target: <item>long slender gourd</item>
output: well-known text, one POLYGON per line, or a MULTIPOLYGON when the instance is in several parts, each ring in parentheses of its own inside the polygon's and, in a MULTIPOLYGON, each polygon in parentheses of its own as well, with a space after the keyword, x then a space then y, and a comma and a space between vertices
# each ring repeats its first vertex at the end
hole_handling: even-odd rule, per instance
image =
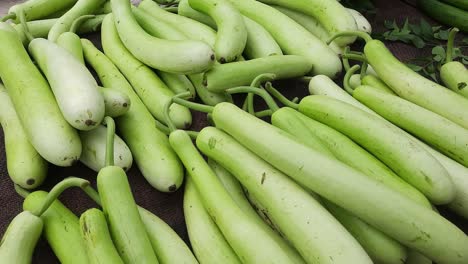
POLYGON ((84 212, 80 217, 80 228, 81 234, 85 243, 88 257, 91 264, 108 263, 122 264, 124 263, 117 251, 112 241, 104 213, 98 209, 92 208, 84 212))
MULTIPOLYGON (((40 217, 43 220, 44 226, 43 234, 60 262, 66 264, 75 264, 89 263, 86 251, 85 243, 81 236, 78 217, 66 207, 58 200, 55 200, 46 212, 40 217)), ((36 191, 27 196, 23 203, 23 209, 26 211, 33 211, 40 207, 47 196, 47 192, 41 191, 36 191)))
POLYGON ((42 184, 46 178, 48 167, 47 163, 39 154, 30 143, 21 123, 11 100, 5 88, 0 83, 0 123, 3 129, 5 142, 5 147, 7 167, 8 174, 14 183, 26 189, 32 189, 36 188, 42 184))
POLYGON ((298 24, 287 16, 278 11, 272 7, 254 0, 230 0, 233 5, 240 10, 241 13, 263 26, 275 39, 280 46, 284 54, 293 55, 300 55, 307 59, 308 62, 313 65, 312 72, 314 75, 319 74, 323 74, 333 78, 338 76, 342 69, 341 62, 336 53, 325 44, 306 29, 298 24))
MULTIPOLYGON (((45 19, 43 20, 36 20, 27 22, 28 28, 33 37, 38 38, 45 38, 48 34, 53 25, 59 20, 57 19, 45 19)), ((96 32, 99 28, 105 15, 98 15, 93 18, 91 18, 83 22, 77 31, 78 34, 82 34, 96 32)), ((24 33, 23 28, 21 24, 12 25, 18 33, 24 46, 25 45, 26 47, 29 43, 24 33)))
POLYGON ((423 193, 435 204, 445 204, 450 202, 455 196, 454 186, 445 168, 431 155, 415 143, 403 133, 397 127, 355 107, 341 101, 324 96, 317 95, 304 98, 299 105, 299 111, 308 116, 337 130, 346 135, 369 151, 391 168, 397 174, 423 193))
MULTIPOLYGON (((100 91, 104 99, 105 108, 105 112, 106 116, 114 117, 118 117, 123 115, 127 113, 131 107, 131 102, 129 96, 125 93, 117 89, 111 88, 100 87, 100 91)), ((81 39, 80 42, 81 44, 81 39)))
POLYGON ((77 129, 82 130, 90 130, 94 128, 102 122, 105 111, 104 100, 102 95, 94 78, 87 68, 70 53, 56 44, 48 40, 39 38, 31 41, 28 48, 31 55, 36 61, 50 84, 52 90, 62 113, 68 123, 77 129))
POLYGON ((242 211, 254 221, 258 223, 259 227, 265 230, 281 247, 288 255, 291 260, 295 263, 299 264, 300 263, 304 264, 305 262, 298 252, 278 233, 274 230, 266 223, 262 219, 257 213, 248 200, 245 195, 242 187, 238 180, 228 171, 213 160, 208 158, 208 164, 221 182, 226 190, 232 198, 242 211))
MULTIPOLYGON (((202 130, 197 138, 197 146, 203 153, 216 161, 233 174, 243 185, 267 210, 270 218, 298 251, 307 263, 347 263, 351 261, 357 263, 373 263, 359 244, 334 217, 303 189, 298 184, 251 152, 241 145, 234 139, 218 129, 211 127, 207 127, 202 130)), ((215 107, 225 105, 222 103, 215 107)))
POLYGON ((73 55, 73 57, 83 64, 84 64, 83 52, 82 50, 80 37, 74 33, 72 32, 64 32, 58 37, 56 41, 57 45, 63 48, 73 55))
POLYGON ((458 61, 453 61, 453 48, 455 40, 456 35, 459 30, 458 28, 452 28, 449 34, 446 51, 446 61, 442 66, 440 70, 440 76, 444 84, 449 88, 455 92, 458 93, 468 99, 468 70, 465 65, 458 61))
MULTIPOLYGON (((106 138, 106 127, 101 125, 91 131, 84 131, 80 132, 80 137, 83 145, 83 149, 80 161, 84 164, 89 168, 97 172, 105 166, 106 138)), ((125 172, 131 168, 133 161, 133 157, 131 152, 129 148, 126 144, 120 137, 116 135, 114 142, 114 149, 115 165, 122 168, 125 172)))
POLYGON ((213 51, 209 45, 200 41, 190 40, 173 41, 169 40, 165 40, 153 37, 144 31, 138 24, 131 11, 131 2, 124 0, 111 0, 111 4, 115 20, 115 24, 120 37, 125 46, 137 59, 150 66, 159 70, 181 74, 198 73, 202 72, 212 67, 215 59, 213 51))
POLYGON ((181 130, 177 130, 170 133, 169 140, 172 146, 182 161, 199 192, 204 205, 209 214, 216 222, 219 228, 234 251, 242 262, 253 263, 292 263, 292 261, 276 242, 270 238, 266 232, 258 228, 256 223, 251 220, 244 214, 228 194, 211 169, 193 144, 190 138, 186 132, 181 130), (246 243, 246 241, 251 241, 255 243, 246 243))
POLYGON ((323 153, 329 155, 329 151, 333 157, 391 188, 399 192, 426 207, 431 209, 431 204, 423 194, 403 180, 384 164, 379 160, 369 153, 346 136, 330 127, 329 127, 306 116, 291 108, 281 108, 272 115, 271 121, 273 125, 282 129, 290 133, 295 136, 300 140, 317 150, 323 152, 322 148, 317 148, 315 144, 310 144, 310 137, 316 138, 328 148, 328 152, 323 153), (286 118, 292 119, 294 118, 303 123, 302 131, 297 131, 285 122, 286 118))
MULTIPOLYGON (((262 2, 271 5, 277 5, 281 6, 304 13, 316 19, 329 33, 331 35, 344 31, 348 31, 357 30, 357 25, 354 18, 346 9, 346 8, 337 1, 311 0, 259 0, 262 2)), ((353 43, 356 37, 347 37, 335 41, 341 46, 345 46, 353 43)))
POLYGON ((3 63, 0 67, 0 75, 22 124, 28 138, 33 146, 42 157, 49 162, 59 166, 70 166, 79 159, 81 152, 81 143, 77 132, 65 121, 46 80, 32 62, 28 54, 24 48, 16 32, 11 26, 6 23, 0 23, 0 42, 3 48, 0 48, 0 61, 15 61, 14 65, 3 63))
POLYGON ((296 77, 305 75, 309 72, 312 66, 304 57, 293 55, 285 55, 283 56, 272 56, 245 61, 234 62, 226 64, 215 65, 212 69, 204 74, 203 85, 209 90, 213 92, 222 92, 227 89, 238 86, 248 85, 259 75, 265 73, 271 73, 276 75, 276 79, 283 79, 296 77))
POLYGON ((192 19, 187 18, 176 14, 171 13, 163 9, 159 6, 152 0, 143 0, 140 4, 138 8, 143 10, 149 14, 160 20, 169 24, 176 28, 182 32, 190 39, 202 41, 213 47, 215 43, 216 39, 216 32, 212 28, 192 19))
POLYGON ((438 0, 416 0, 416 6, 422 11, 428 15, 435 20, 441 23, 449 26, 456 27, 460 29, 465 32, 468 32, 468 11, 449 4, 444 1, 438 0))
POLYGON ((59 36, 63 33, 69 31, 70 28, 75 20, 80 17, 86 15, 93 14, 95 10, 99 8, 106 0, 79 0, 73 5, 74 6, 58 19, 58 20, 50 30, 48 34, 48 39, 53 42, 56 42, 59 36))
POLYGON ((215 22, 217 26, 217 35, 214 49, 217 61, 224 63, 235 61, 243 53, 247 40, 247 30, 242 16, 238 10, 227 0, 188 0, 190 6, 196 10, 209 15, 215 22))
POLYGON ((354 90, 353 96, 358 100, 372 109, 384 118, 412 134, 434 147, 453 159, 468 167, 468 130, 449 120, 439 115, 419 106, 394 95, 390 95, 379 91, 369 86, 360 86, 354 90))
POLYGON ((9 14, 13 14, 15 23, 19 23, 19 19, 18 15, 20 11, 24 12, 26 20, 28 21, 41 19, 47 16, 59 11, 70 7, 74 5, 78 0, 29 0, 12 6, 8 11, 9 14))
POLYGON ((141 100, 126 79, 112 62, 88 40, 82 39, 85 59, 97 73, 99 78, 103 85, 117 89, 127 94, 132 102, 132 106, 126 114, 117 118, 116 120, 121 136, 128 145, 133 155, 135 162, 145 178, 151 185, 160 191, 165 192, 174 192, 179 188, 183 180, 183 169, 176 155, 170 147, 167 136, 154 126, 154 119, 141 100))
POLYGON ((435 212, 418 204, 350 167, 327 157, 298 142, 280 130, 228 103, 221 103, 214 107, 212 114, 213 119, 217 127, 227 132, 249 149, 280 170, 318 194, 352 213, 401 243, 424 254, 428 257, 440 263, 466 263, 468 259, 468 238, 460 229, 435 212), (239 122, 244 125, 238 127, 239 122))
MULTIPOLYGON (((247 58, 251 59, 265 57, 273 55, 283 55, 282 50, 268 31, 262 26, 256 22, 252 20, 247 17, 243 16, 244 21, 247 32, 247 40, 243 52, 247 58)), ((178 14, 193 19, 209 26, 215 29, 217 28, 216 22, 209 16, 202 13, 192 8, 189 4, 189 0, 183 0, 179 3, 178 10, 178 14)))
POLYGON ((199 263, 189 248, 179 236, 168 224, 147 210, 141 207, 138 207, 141 219, 145 227, 153 248, 158 258, 161 263, 172 263, 176 264, 180 263, 187 264, 193 263, 194 264, 199 263))
POLYGON ((373 40, 367 35, 361 34, 367 42, 364 48, 365 55, 369 63, 373 68, 381 80, 383 81, 399 96, 418 105, 445 117, 454 122, 468 129, 468 102, 465 98, 428 79, 423 77, 406 66, 401 62, 386 48, 385 44, 378 40, 373 40))
POLYGON ((186 177, 183 203, 185 220, 188 234, 193 250, 197 258, 201 263, 214 264, 220 263, 235 264, 240 264, 241 262, 215 223, 211 218, 204 206, 201 198, 191 177, 186 177))
MULTIPOLYGON (((326 29, 314 18, 301 12, 283 7, 282 6, 272 5, 275 9, 286 15, 305 28, 314 35, 322 41, 325 42, 330 38, 330 35, 326 29)), ((335 41, 327 45, 336 53, 341 55, 343 47, 342 49, 335 41)))
MULTIPOLYGON (((163 111, 165 103, 170 100, 174 94, 160 79, 152 70, 134 57, 125 47, 120 39, 114 23, 113 15, 108 15, 103 21, 101 34, 102 38, 102 43, 105 54, 111 59, 132 85, 135 91, 155 118, 164 123, 163 111)), ((185 107, 175 104, 170 107, 170 116, 178 128, 185 128, 191 125, 192 119, 190 111, 185 107)))

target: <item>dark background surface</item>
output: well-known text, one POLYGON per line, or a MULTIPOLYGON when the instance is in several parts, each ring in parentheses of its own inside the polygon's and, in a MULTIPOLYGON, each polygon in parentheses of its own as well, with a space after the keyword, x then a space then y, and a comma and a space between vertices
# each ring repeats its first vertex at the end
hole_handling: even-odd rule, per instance
MULTIPOLYGON (((135 198, 138 204, 154 213, 166 222, 188 243, 188 239, 185 226, 182 205, 183 188, 173 194, 166 194, 157 191, 149 185, 135 165, 127 174, 135 198)), ((11 220, 22 211, 22 198, 15 193, 12 183, 7 173, 4 146, 3 131, 0 129, 0 202, 1 206, 0 217, 0 236, 3 234, 11 220)), ((432 23, 436 24, 413 7, 401 1, 395 0, 391 1, 381 0, 376 0, 377 13, 369 17, 375 32, 384 32, 383 20, 394 20, 401 22, 408 18, 416 23, 422 16, 432 23)), ((72 167, 64 168, 50 166, 47 180, 41 189, 48 190, 56 183, 67 176, 78 176, 89 180, 95 188, 96 173, 80 164, 72 167)), ((97 206, 79 190, 71 189, 64 193, 59 199, 78 216, 89 208, 97 206)), ((430 54, 430 49, 418 49, 402 43, 389 43, 387 45, 398 58, 404 61, 418 56, 430 54)), ((36 249, 33 263, 59 263, 45 240, 41 239, 36 249)), ((306 95, 307 91, 306 87, 293 82, 282 81, 279 85, 284 93, 290 97, 306 95)), ((441 213, 468 233, 468 224, 464 220, 440 207, 441 213)), ((194 119, 193 130, 198 130, 206 125, 206 116, 199 113, 194 113, 194 119)), ((5 14, 10 6, 19 1, 15 0, 0 0, 0 15, 5 14)), ((98 41, 97 34, 89 37, 98 41)))

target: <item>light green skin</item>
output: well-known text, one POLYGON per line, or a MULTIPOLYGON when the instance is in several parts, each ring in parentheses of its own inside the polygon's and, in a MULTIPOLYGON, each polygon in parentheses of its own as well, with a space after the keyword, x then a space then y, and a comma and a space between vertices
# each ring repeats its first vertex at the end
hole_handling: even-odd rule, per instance
POLYGON ((396 192, 350 167, 342 163, 327 157, 298 142, 280 130, 228 103, 222 103, 215 106, 212 116, 218 128, 224 130, 263 159, 316 193, 352 213, 363 220, 406 246, 419 251, 439 263, 466 263, 468 259, 468 238, 460 229, 432 210, 415 203, 410 199, 396 192))
POLYGON ((296 250, 274 230, 266 223, 262 219, 249 202, 245 195, 241 185, 237 179, 229 172, 213 160, 208 158, 208 164, 215 173, 223 185, 226 190, 234 201, 243 212, 245 214, 258 224, 259 227, 267 232, 273 240, 275 240, 288 255, 291 260, 295 263, 300 264, 306 263, 296 250))
POLYGON ((193 144, 190 138, 186 132, 178 129, 170 134, 169 139, 171 145, 178 155, 188 172, 198 190, 206 210, 215 221, 218 227, 242 263, 293 263, 287 255, 275 241, 271 239, 265 231, 259 228, 257 224, 244 214, 231 197, 193 144))
POLYGON ((58 37, 56 42, 58 46, 59 46, 63 48, 69 52, 76 59, 84 65, 83 50, 82 51, 81 41, 80 37, 76 34, 71 32, 64 32, 58 37))
POLYGON ((349 104, 359 108, 369 113, 374 113, 372 110, 360 103, 349 94, 345 90, 339 86, 331 79, 327 76, 323 75, 319 75, 312 77, 309 83, 308 88, 310 95, 321 95, 331 97, 349 104))
POLYGON ((105 88, 101 87, 100 91, 104 99, 105 107, 105 115, 115 118, 123 115, 127 113, 131 106, 131 102, 129 96, 125 93, 120 90, 112 88, 105 88))
POLYGON ((43 223, 40 218, 27 211, 23 211, 12 220, 4 234, 0 243, 0 262, 3 263, 28 264, 32 263, 32 258, 34 250, 43 230, 43 223))
MULTIPOLYGON (((36 38, 45 38, 48 34, 53 25, 57 22, 58 19, 46 19, 44 20, 38 20, 27 22, 30 31, 32 35, 36 38)), ((95 32, 99 29, 103 19, 105 15, 98 15, 83 22, 83 23, 79 28, 77 33, 82 34, 88 33, 95 32)), ((29 42, 24 34, 22 26, 19 24, 12 25, 18 33, 24 46, 28 46, 29 42)))
MULTIPOLYGON (((271 5, 276 9, 282 13, 289 17, 302 26, 322 41, 326 43, 330 39, 331 35, 327 31, 317 20, 310 16, 303 13, 280 6, 271 5)), ((335 53, 340 54, 342 53, 342 48, 334 41, 329 44, 329 46, 335 53)))
MULTIPOLYGON (((300 186, 291 179, 248 150, 234 139, 218 129, 211 127, 207 127, 202 130, 197 138, 197 147, 206 155, 220 164, 235 176, 248 191, 255 198, 263 205, 270 219, 298 251, 307 263, 347 263, 351 260, 356 263, 373 263, 359 244, 334 217, 300 186)), ((226 105, 222 103, 215 107, 214 118, 218 115, 216 108, 226 105)))
POLYGON ((197 21, 175 14, 169 12, 164 10, 160 7, 154 1, 150 0, 144 0, 139 4, 138 8, 143 10, 149 14, 163 22, 165 22, 171 25, 182 32, 190 39, 202 41, 213 47, 215 43, 216 39, 216 31, 209 27, 197 21))
POLYGON ((78 160, 81 153, 81 143, 77 132, 65 121, 46 80, 32 62, 28 54, 24 48, 16 32, 11 26, 6 23, 0 23, 0 42, 3 48, 0 48, 0 60, 4 62, 16 62, 11 64, 7 63, 0 64, 0 76, 9 94, 27 137, 32 145, 45 160, 58 166, 70 166, 78 160))
MULTIPOLYGON (((114 25, 112 15, 108 15, 103 21, 101 34, 102 40, 102 45, 105 53, 109 58, 119 69, 131 84, 136 92, 153 116, 161 122, 166 124, 164 113, 164 107, 172 98, 175 95, 153 71, 153 70, 138 60, 127 50, 122 42, 114 25)), ((186 128, 190 126, 192 121, 192 117, 189 109, 177 104, 172 104, 169 111, 169 115, 172 121, 179 128, 186 128)))
POLYGON ((299 55, 304 57, 314 67, 310 70, 313 75, 322 74, 326 75, 332 78, 338 77, 342 69, 341 61, 335 52, 331 49, 323 42, 303 27, 290 18, 274 8, 260 2, 253 0, 230 0, 233 5, 243 14, 261 25, 272 35, 281 48, 284 54, 293 55, 299 55))
MULTIPOLYGON (((90 131, 84 131, 80 132, 80 136, 83 146, 83 151, 79 160, 89 168, 97 172, 98 172, 105 167, 106 144, 107 132, 107 128, 100 124, 98 127, 90 131)), ((114 144, 114 159, 115 165, 121 168, 125 171, 129 170, 132 166, 133 160, 132 154, 129 148, 123 140, 117 135, 115 135, 114 144)))
POLYGON ((238 10, 227 0, 189 0, 188 2, 193 9, 208 15, 214 20, 217 26, 217 35, 214 47, 216 58, 220 63, 226 63, 234 61, 242 54, 245 48, 247 40, 247 29, 242 16, 238 10))
POLYGON ((215 65, 212 69, 204 74, 203 85, 209 90, 213 92, 222 92, 229 88, 239 86, 248 85, 259 75, 265 73, 271 73, 276 75, 276 79, 284 79, 303 76, 309 72, 312 66, 304 57, 293 55, 287 55, 283 56, 272 56, 245 61, 234 62, 226 64, 215 65))
POLYGON ((169 225, 152 213, 142 207, 138 207, 139 213, 153 248, 160 262, 164 264, 180 264, 199 263, 189 248, 185 243, 169 225))
MULTIPOLYGON (((468 168, 447 157, 439 152, 433 149, 410 134, 403 130, 400 131, 404 133, 428 152, 441 163, 448 172, 454 184, 456 191, 455 197, 448 205, 449 208, 458 214, 468 219, 468 168)), ((369 77, 372 77, 370 75, 366 75, 362 81, 368 85, 373 84, 375 88, 382 92, 386 92, 391 95, 395 95, 381 80, 369 77), (385 85, 377 89, 377 85, 381 85, 385 85), (380 82, 372 82, 372 80, 376 80, 380 82)), ((414 192, 413 198, 423 198, 421 199, 412 199, 415 200, 421 200, 422 204, 430 205, 425 197, 420 193, 418 194, 414 192)), ((313 122, 307 121, 311 124, 314 124, 323 128, 329 128, 324 131, 325 135, 331 134, 333 130, 318 122, 313 122)), ((380 174, 379 170, 372 169, 369 173, 376 172, 379 176, 380 174)), ((346 158, 352 157, 353 156, 343 155, 343 160, 346 164, 346 158)), ((363 107, 361 109, 369 109, 358 101, 354 100, 363 107)), ((356 165, 367 164, 364 162, 360 162, 358 159, 356 165)), ((328 137, 324 137, 324 141, 325 143, 329 141, 328 137)), ((382 118, 377 113, 373 112, 377 117, 382 118)), ((345 152, 343 151, 337 152, 337 155, 345 152)), ((334 97, 335 99, 339 99, 339 97, 334 97)), ((350 163, 347 163, 349 165, 354 166, 350 163)), ((341 145, 345 143, 337 143, 341 145)), ((311 120, 309 117, 307 120, 311 120)), ((367 151, 365 154, 368 155, 367 151)))
POLYGON ((170 89, 175 93, 173 94, 177 94, 189 91, 193 91, 195 89, 192 83, 186 75, 180 75, 164 72, 158 71, 160 72, 157 72, 158 75, 167 86, 170 89))
POLYGON ((85 59, 90 66, 95 70, 101 82, 104 86, 111 87, 127 94, 132 102, 129 111, 115 120, 120 134, 129 147, 136 163, 143 176, 156 189, 163 192, 174 192, 179 188, 183 180, 183 168, 178 158, 170 146, 166 135, 155 127, 153 117, 126 79, 112 62, 88 40, 82 39, 85 59))
POLYGON ((210 46, 200 41, 194 40, 183 40, 175 41, 156 38, 147 33, 139 25, 132 13, 130 1, 124 0, 112 0, 111 4, 116 27, 121 40, 125 46, 137 59, 153 68, 164 71, 181 74, 199 73, 211 68, 214 62, 214 53, 210 46))
POLYGON ((428 110, 394 95, 383 93, 369 86, 360 86, 354 92, 352 96, 372 109, 384 118, 419 138, 448 156, 462 164, 468 167, 468 130, 445 118, 428 110))
MULTIPOLYGON (((327 30, 328 34, 332 36, 343 31, 355 31, 359 29, 353 16, 348 12, 346 8, 337 1, 319 0, 260 0, 265 4, 282 6, 305 14, 314 18, 327 30)), ((355 41, 356 37, 344 37, 336 40, 337 44, 344 46, 351 44, 355 41)))
POLYGON ((95 11, 95 14, 107 14, 112 13, 111 1, 110 3, 110 1, 106 1, 100 8, 95 11))
POLYGON ((190 18, 206 25, 216 30, 217 28, 216 22, 208 15, 196 10, 191 7, 188 0, 181 0, 178 5, 177 13, 182 16, 190 18))
POLYGON ((30 42, 28 49, 31 55, 35 60, 47 79, 53 92, 58 105, 64 117, 70 125, 79 130, 91 130, 101 123, 104 117, 105 111, 104 99, 93 76, 87 68, 69 52, 65 49, 50 41, 45 39, 35 39, 30 42))
POLYGON ((140 26, 147 32, 153 36, 158 38, 170 40, 186 40, 187 36, 182 32, 170 24, 159 19, 142 10, 141 8, 131 8, 135 18, 140 26))
MULTIPOLYGON (((265 57, 273 55, 283 55, 282 50, 268 31, 260 25, 254 21, 244 16, 243 17, 244 21, 247 32, 247 41, 243 52, 247 58, 251 59, 265 57)), ((178 6, 178 14, 195 20, 207 25, 215 29, 217 28, 216 22, 209 16, 196 10, 191 8, 187 0, 182 0, 178 6)))
POLYGON ((364 16, 359 12, 353 9, 347 8, 345 8, 352 16, 356 22, 357 30, 371 34, 372 32, 372 26, 365 16, 364 16))
POLYGON ((459 28, 462 32, 468 32, 468 11, 461 9, 439 0, 418 0, 416 2, 417 8, 425 13, 430 17, 435 20, 444 24, 451 27, 455 27, 459 28))
POLYGON ((183 206, 186 225, 188 234, 193 251, 200 263, 213 264, 221 263, 234 264, 240 264, 241 262, 221 232, 204 207, 202 200, 191 177, 187 177, 184 194, 183 206))
POLYGON ((463 96, 468 99, 468 71, 462 63, 456 61, 452 61, 443 65, 440 70, 440 75, 442 80, 446 86, 455 92, 463 96))
POLYGON ((361 85, 361 75, 359 74, 352 74, 354 75, 350 76, 349 83, 352 89, 354 89, 359 86, 361 85))
MULTIPOLYGON (((47 16, 64 9, 69 8, 75 4, 78 0, 29 0, 22 3, 17 4, 13 6, 9 9, 8 13, 13 13, 17 14, 20 10, 24 10, 26 20, 28 21, 41 19, 47 16)), ((15 23, 19 23, 19 18, 17 17, 14 21, 15 23)))
POLYGON ((262 26, 253 20, 249 18, 244 16, 244 22, 246 26, 248 35, 247 42, 244 52, 246 58, 251 59, 266 57, 274 55, 283 55, 281 48, 269 32, 262 26))
POLYGON ((30 143, 17 114, 11 100, 4 87, 0 83, 0 123, 3 129, 5 144, 6 157, 8 175, 14 183, 26 189, 32 189, 36 188, 42 184, 46 177, 48 167, 47 163, 39 154, 30 143))
MULTIPOLYGON (((365 150, 346 136, 337 131, 302 114, 290 108, 283 108, 272 114, 272 124, 284 130, 286 129, 278 122, 282 115, 287 117, 292 116, 302 121, 305 131, 298 131, 291 128, 287 131, 299 139, 304 142, 309 142, 311 137, 315 137, 331 151, 335 158, 389 187, 397 191, 418 203, 428 208, 431 208, 431 204, 423 194, 402 179, 383 163, 365 150)), ((313 149, 319 150, 317 147, 313 149)))
POLYGON ((397 127, 373 115, 363 111, 358 108, 329 97, 317 95, 307 97, 302 100, 299 106, 299 111, 309 117, 315 120, 331 127, 347 136, 371 153, 384 163, 403 179, 423 193, 429 200, 435 204, 445 204, 450 202, 455 196, 455 191, 453 183, 444 167, 431 155, 415 143, 409 138, 397 127))
POLYGON ((131 191, 130 186, 125 173, 120 167, 112 166, 108 166, 99 171, 97 178, 97 186, 99 191, 99 195, 101 199, 102 207, 108 223, 110 232, 118 252, 122 259, 126 263, 156 264, 159 263, 151 244, 150 240, 147 234, 131 191))
POLYGON ((443 116, 456 123, 468 129, 468 100, 461 96, 430 80, 423 77, 406 66, 396 58, 392 54, 380 40, 372 40, 365 45, 364 51, 369 63, 374 69, 382 81, 383 81, 399 96, 407 100, 438 114, 443 116))
MULTIPOLYGON (((175 94, 179 93, 180 88, 187 87, 184 85, 193 85, 196 90, 197 94, 204 103, 210 105, 216 105, 217 103, 225 101, 224 95, 216 93, 212 93, 202 86, 203 74, 192 74, 187 76, 189 80, 185 80, 182 76, 183 82, 177 81, 175 77, 184 75, 177 75, 160 71, 159 70, 159 75, 165 83, 175 94)), ((165 39, 176 40, 187 39, 187 35, 173 24, 154 16, 148 17, 148 13, 141 11, 143 8, 133 9, 135 16, 142 27, 153 36, 165 39)), ((216 34, 212 32, 208 31, 207 37, 213 35, 213 45, 216 34)), ((173 14, 169 13, 169 19, 173 14)), ((160 9, 158 6, 156 10, 160 9)))
POLYGON ((396 241, 390 238, 384 234, 345 210, 329 202, 324 202, 326 207, 333 215, 356 239, 363 247, 375 263, 390 264, 401 264, 406 263, 405 261, 407 257, 407 252, 406 248, 396 241))
POLYGON ((65 32, 69 31, 70 28, 75 20, 80 17, 86 15, 93 14, 106 0, 78 0, 71 9, 67 11, 64 15, 62 15, 50 30, 48 35, 48 39, 53 42, 56 42, 60 35, 65 32))
POLYGON ((373 88, 389 94, 396 95, 391 89, 391 88, 387 86, 384 82, 374 75, 368 74, 362 78, 362 85, 365 85, 373 87, 373 88))
MULTIPOLYGON (((44 224, 43 235, 61 263, 66 264, 84 264, 89 262, 84 241, 81 236, 80 231, 79 221, 78 217, 60 202, 59 200, 55 200, 47 210, 43 214, 41 218, 44 224)), ((43 205, 43 202, 47 195, 47 192, 41 191, 36 191, 27 196, 23 203, 23 209, 26 211, 35 211, 43 205)))
POLYGON ((81 216, 79 221, 81 234, 85 244, 90 264, 113 263, 118 264, 122 264, 124 263, 117 251, 113 243, 108 227, 104 213, 97 208, 87 209, 81 216))
POLYGON ((306 144, 312 148, 332 158, 335 158, 334 154, 328 148, 325 144, 326 144, 309 129, 307 123, 299 118, 299 113, 295 110, 291 108, 287 107, 283 107, 273 113, 271 117, 271 124, 289 133, 294 136, 299 138, 306 144))

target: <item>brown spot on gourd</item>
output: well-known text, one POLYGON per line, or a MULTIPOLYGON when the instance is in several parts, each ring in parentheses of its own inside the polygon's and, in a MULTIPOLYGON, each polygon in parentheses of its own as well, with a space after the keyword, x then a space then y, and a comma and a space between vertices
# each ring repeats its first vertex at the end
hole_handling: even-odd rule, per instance
POLYGON ((170 186, 169 186, 168 190, 170 191, 168 192, 174 192, 178 189, 177 188, 175 184, 170 186))
POLYGON ((35 184, 35 180, 31 178, 27 180, 26 183, 26 184, 31 186, 31 185, 35 184))

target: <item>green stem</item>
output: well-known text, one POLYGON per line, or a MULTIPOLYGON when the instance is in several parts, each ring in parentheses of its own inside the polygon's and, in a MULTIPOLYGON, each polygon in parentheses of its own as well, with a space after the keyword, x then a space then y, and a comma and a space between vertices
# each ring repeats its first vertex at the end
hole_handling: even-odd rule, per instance
POLYGON ((91 186, 86 186, 83 190, 94 202, 100 206, 102 206, 100 197, 97 191, 91 186))
POLYGON ((296 109, 298 108, 298 104, 297 104, 292 101, 288 99, 276 89, 273 87, 271 83, 267 83, 265 86, 265 89, 274 97, 278 100, 284 105, 290 107, 294 109, 296 109))
MULTIPOLYGON (((170 117, 169 113, 170 109, 170 107, 174 102, 173 100, 169 100, 164 106, 163 115, 164 113, 164 118, 166 121, 167 126, 170 132, 177 130, 177 128, 170 117)), ((173 97, 177 97, 177 94, 176 96, 173 97)))
POLYGON ((178 13, 178 7, 174 6, 170 6, 162 8, 166 11, 173 13, 178 13))
POLYGON ((268 117, 266 116, 271 116, 273 113, 273 111, 269 109, 261 111, 255 113, 255 116, 259 118, 268 117))
POLYGON ((361 79, 364 78, 367 73, 368 64, 367 62, 363 62, 362 65, 360 73, 360 77, 361 79))
POLYGON ((290 101, 294 103, 300 102, 298 101, 300 100, 299 97, 295 97, 290 101))
POLYGON ((173 102, 186 107, 193 110, 206 113, 210 113, 212 112, 214 107, 198 103, 196 103, 185 100, 184 99, 175 97, 176 98, 172 98, 172 100, 173 102))
POLYGON ((337 38, 340 37, 349 36, 353 36, 358 37, 363 39, 366 43, 372 40, 373 40, 371 36, 365 32, 359 31, 343 31, 338 33, 333 36, 327 41, 327 45, 328 45, 337 38))
POLYGON ((6 15, 0 19, 1 22, 5 22, 9 20, 10 19, 14 19, 16 18, 16 14, 14 13, 10 13, 6 15))
MULTIPOLYGON (((250 86, 253 87, 260 88, 262 82, 271 81, 275 79, 276 79, 276 74, 270 73, 264 73, 259 75, 252 81, 250 86)), ((254 102, 254 94, 252 93, 248 93, 247 98, 247 108, 249 113, 253 115, 255 115, 254 102)))
POLYGON ((24 198, 26 198, 30 193, 30 192, 20 186, 16 184, 14 184, 15 192, 16 190, 17 194, 24 198))
POLYGON ((114 166, 114 147, 115 127, 115 123, 114 121, 111 117, 107 116, 104 119, 104 120, 107 126, 107 131, 106 152, 106 166, 114 166))
POLYGON ((247 111, 248 111, 248 95, 247 95, 244 101, 242 106, 242 110, 247 111))
POLYGON ((309 83, 313 77, 309 76, 304 76, 298 79, 300 82, 306 83, 309 83))
POLYGON ((261 97, 264 99, 268 106, 272 111, 275 111, 279 109, 278 105, 276 103, 272 97, 264 90, 259 88, 248 86, 240 86, 238 87, 230 88, 226 90, 226 93, 230 94, 241 93, 252 93, 261 97))
POLYGON ((62 193, 67 189, 73 187, 79 187, 83 189, 90 184, 87 180, 75 177, 70 177, 63 180, 54 186, 47 195, 41 207, 37 211, 33 212, 32 213, 37 216, 40 217, 50 206, 58 197, 58 196, 62 193))
POLYGON ((28 42, 31 42, 34 38, 34 37, 31 33, 27 24, 27 22, 24 11, 22 10, 20 10, 18 14, 19 19, 24 33, 28 42))
POLYGON ((446 63, 451 62, 453 59, 453 52, 455 37, 459 30, 459 29, 455 27, 450 30, 447 43, 446 54, 446 63))
MULTIPOLYGON (((342 60, 345 71, 348 71, 350 68, 350 66, 348 58, 344 56, 340 56, 342 57, 342 60)), ((348 46, 346 46, 343 52, 343 54, 348 54, 350 51, 350 47, 348 46)))
POLYGON ((159 121, 155 119, 154 122, 155 120, 155 125, 157 129, 164 133, 164 134, 169 135, 171 131, 170 130, 169 128, 159 121))
POLYGON ((349 69, 346 73, 344 77, 343 84, 345 91, 352 95, 354 91, 351 86, 350 83, 350 79, 352 75, 360 69, 360 67, 359 65, 355 65, 349 69))
POLYGON ((83 15, 74 20, 70 28, 69 32, 76 33, 77 31, 86 20, 87 22, 87 20, 95 17, 95 15, 83 15))
POLYGON ((344 58, 358 61, 365 62, 367 63, 367 59, 364 55, 360 55, 353 53, 349 53, 347 54, 345 53, 341 55, 343 59, 344 58))

